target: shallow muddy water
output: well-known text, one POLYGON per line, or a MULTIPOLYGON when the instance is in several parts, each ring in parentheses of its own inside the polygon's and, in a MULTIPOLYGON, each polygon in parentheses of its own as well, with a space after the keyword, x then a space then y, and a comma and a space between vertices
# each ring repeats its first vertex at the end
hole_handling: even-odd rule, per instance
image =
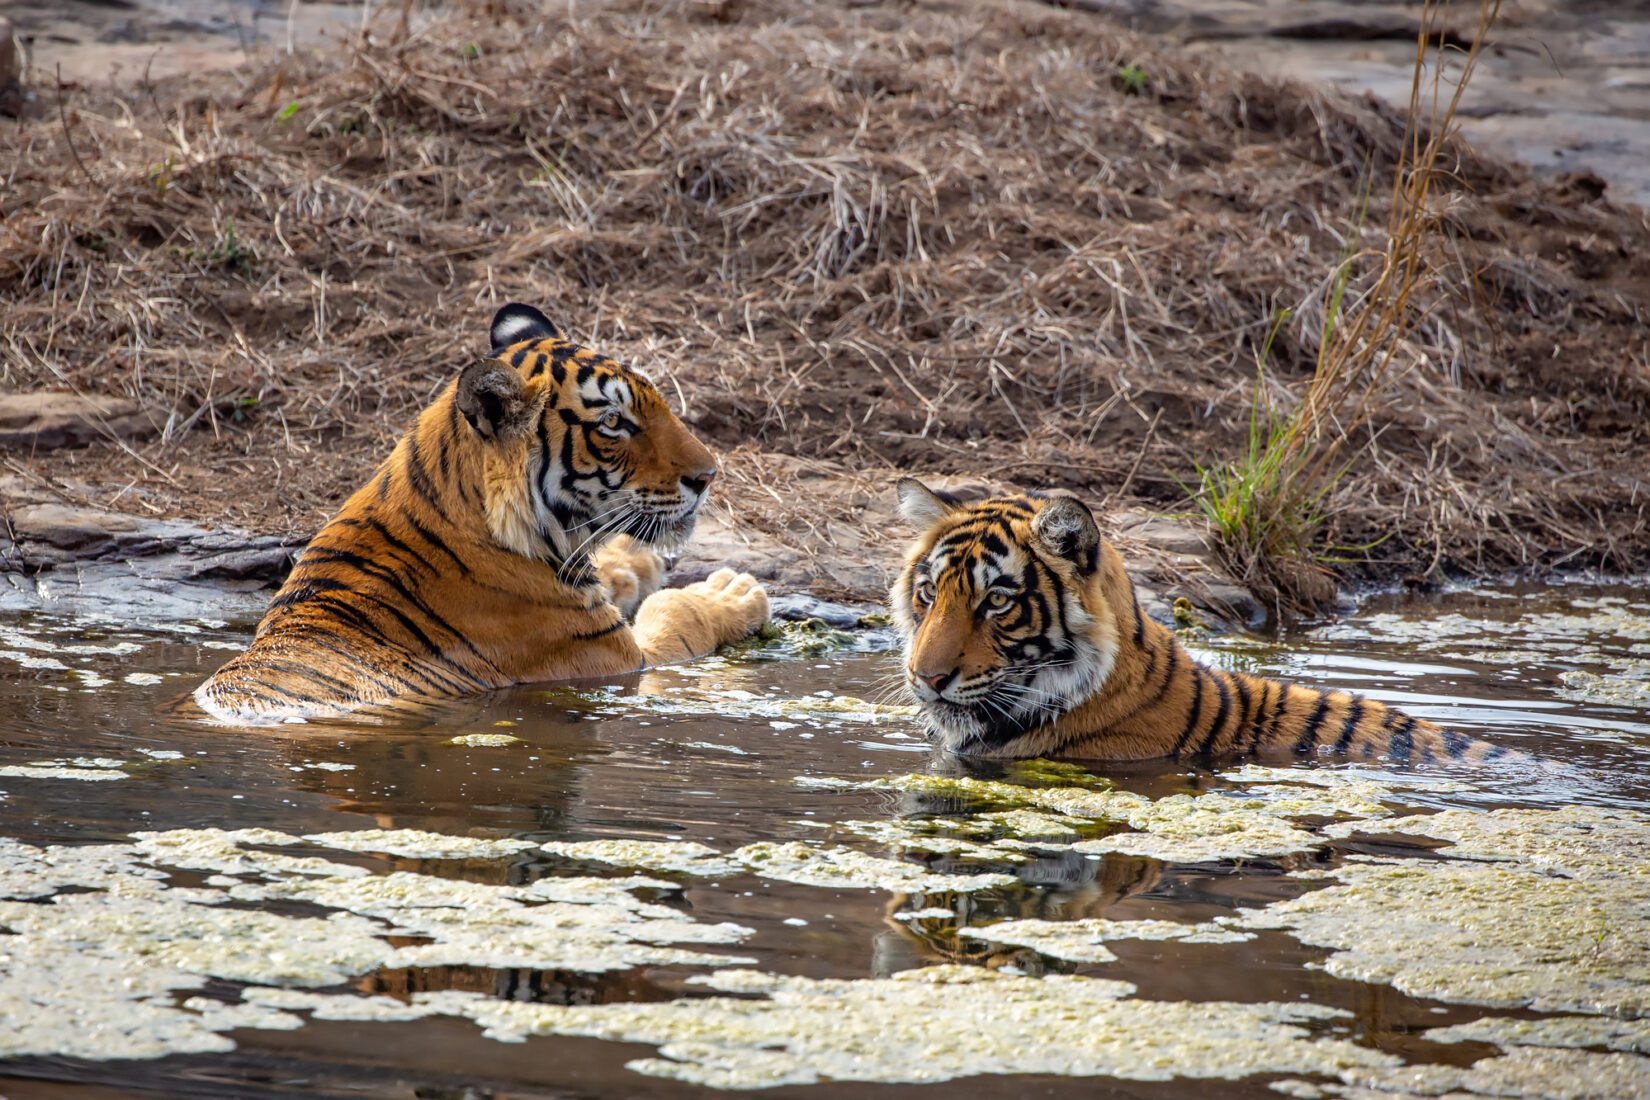
POLYGON ((184 622, 139 632, 42 617, 0 617, 0 929, 0 1092, 9 1097, 198 1096, 505 1097, 696 1094, 714 1088, 827 1097, 965 1090, 965 1096, 1276 1096, 1342 1088, 1540 1096, 1539 1082, 1573 1081, 1572 1095, 1650 1095, 1650 879, 1650 597, 1633 588, 1484 589, 1425 600, 1374 599, 1356 616, 1276 642, 1187 639, 1210 661, 1373 695, 1542 759, 1489 770, 1344 768, 1289 759, 1199 767, 991 766, 934 758, 906 713, 872 704, 893 664, 884 636, 805 637, 624 683, 516 690, 440 708, 418 723, 305 725, 264 732, 211 729, 172 705, 247 637, 244 625, 184 622))

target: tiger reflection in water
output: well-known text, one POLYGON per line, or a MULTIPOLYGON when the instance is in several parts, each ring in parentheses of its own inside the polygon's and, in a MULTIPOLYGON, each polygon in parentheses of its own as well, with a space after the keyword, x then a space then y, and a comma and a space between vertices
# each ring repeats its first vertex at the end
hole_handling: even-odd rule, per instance
POLYGON ((1034 976, 1044 973, 1048 961, 1033 949, 973 939, 959 933, 958 928, 1019 919, 1070 920, 1103 917, 1116 903, 1154 889, 1163 878, 1163 864, 1149 859, 1108 854, 1096 861, 1074 851, 1035 858, 1032 863, 1005 865, 1000 870, 1020 875, 1021 881, 1007 898, 967 893, 894 894, 885 911, 891 931, 881 934, 874 945, 873 969, 876 977, 886 977, 903 970, 940 963, 963 963, 995 969, 1011 966, 1034 976), (951 909, 953 916, 901 921, 897 914, 930 908, 951 909))
MULTIPOLYGON (((1013 874, 1021 881, 1005 890, 966 892, 895 893, 884 910, 890 931, 879 934, 874 944, 873 972, 876 977, 888 977, 900 971, 940 963, 962 963, 995 969, 1011 966, 1032 975, 1042 975, 1048 960, 1031 948, 989 942, 960 934, 959 928, 1023 919, 1068 920, 1105 917, 1117 903, 1155 889, 1164 878, 1162 862, 1112 853, 1097 859, 1080 852, 1059 849, 1057 840, 1045 852, 1027 851, 1028 861, 985 866, 971 860, 963 867, 942 859, 929 864, 937 872, 978 873, 985 871, 1013 874), (952 916, 901 920, 898 915, 926 909, 949 909, 952 916)), ((927 794, 901 794, 896 811, 899 817, 953 815, 964 809, 956 800, 927 794)), ((1000 778, 997 769, 955 757, 949 761, 958 774, 989 779, 1000 778)))

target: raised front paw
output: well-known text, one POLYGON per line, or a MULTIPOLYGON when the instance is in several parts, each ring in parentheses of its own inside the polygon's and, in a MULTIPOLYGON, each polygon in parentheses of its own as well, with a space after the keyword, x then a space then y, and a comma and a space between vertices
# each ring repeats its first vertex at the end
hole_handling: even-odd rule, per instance
POLYGON ((702 581, 685 586, 683 590, 710 604, 710 618, 716 634, 715 644, 719 645, 740 640, 752 634, 767 621, 769 613, 768 598, 764 587, 753 575, 722 568, 702 581))
POLYGON ((637 542, 627 535, 620 535, 605 544, 594 555, 593 564, 598 577, 612 603, 627 617, 633 616, 642 601, 659 589, 664 573, 664 561, 657 552, 637 542))

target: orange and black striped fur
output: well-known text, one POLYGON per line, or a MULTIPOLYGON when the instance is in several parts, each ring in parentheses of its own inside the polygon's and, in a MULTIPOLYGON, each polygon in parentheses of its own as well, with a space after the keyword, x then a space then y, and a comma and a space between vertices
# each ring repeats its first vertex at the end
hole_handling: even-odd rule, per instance
POLYGON ((685 428, 642 373, 576 343, 531 306, 511 304, 498 311, 491 326, 492 356, 467 366, 420 416, 377 472, 317 534, 272 602, 248 650, 221 667, 194 695, 206 713, 226 721, 265 722, 334 714, 403 697, 457 696, 524 682, 611 675, 705 654, 754 630, 767 618, 766 594, 752 577, 724 570, 693 586, 657 591, 663 564, 655 548, 670 550, 687 540, 716 469, 713 455, 685 428))
POLYGON ((1400 762, 1498 758, 1508 752, 1351 694, 1321 691, 1200 665, 1181 645, 1171 630, 1144 615, 1119 555, 1102 537, 1089 508, 1073 498, 1012 496, 963 505, 907 477, 899 483, 902 514, 922 531, 891 594, 892 613, 905 642, 905 679, 935 742, 956 753, 1011 758, 1046 756, 1122 760, 1288 753, 1394 758, 1400 762))

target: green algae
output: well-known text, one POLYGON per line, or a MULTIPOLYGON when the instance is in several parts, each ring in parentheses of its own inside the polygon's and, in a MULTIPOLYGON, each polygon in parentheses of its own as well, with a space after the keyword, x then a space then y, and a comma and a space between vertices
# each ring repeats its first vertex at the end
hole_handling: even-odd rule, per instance
MULTIPOLYGON (((751 960, 671 946, 735 944, 752 933, 732 923, 706 924, 637 897, 636 890, 670 890, 671 884, 651 879, 544 879, 522 886, 476 883, 411 874, 372 875, 357 866, 259 851, 255 845, 300 846, 304 840, 274 831, 205 829, 136 834, 129 844, 39 847, 0 839, 0 896, 0 908, 0 1036, 0 1057, 59 1054, 92 1060, 230 1051, 234 1045, 219 1032, 240 1027, 289 1027, 300 1021, 280 1009, 300 1006, 358 1018, 384 1018, 382 1004, 298 1003, 261 990, 273 986, 326 987, 383 967, 465 965, 600 971, 645 965, 727 965, 751 960), (262 882, 213 877, 230 889, 174 886, 164 868, 257 874, 262 882), (252 983, 239 1005, 197 996, 174 1004, 174 994, 201 990, 208 981, 252 983), (333 911, 324 916, 298 916, 256 905, 303 901, 333 911), (391 936, 425 941, 397 946, 391 936)), ((451 851, 473 844, 469 838, 423 838, 420 846, 451 851)))
MULTIPOLYGON (((305 1011, 315 1019, 364 1022, 402 1022, 421 1019, 438 1014, 430 1005, 405 1002, 384 996, 365 996, 346 994, 327 994, 287 988, 254 987, 244 993, 247 1003, 273 1010, 305 1011)), ((292 1016, 301 1025, 302 1021, 292 1016)))
POLYGON ((448 740, 449 744, 466 747, 504 747, 514 744, 521 743, 522 739, 509 734, 480 732, 457 735, 448 740))
POLYGON ((1488 1017, 1463 1024, 1428 1030, 1424 1036, 1428 1041, 1445 1043, 1468 1042, 1484 1042, 1507 1048, 1526 1046, 1569 1048, 1603 1047, 1615 1051, 1650 1053, 1650 1020, 1642 1019, 1627 1020, 1593 1016, 1569 1016, 1532 1019, 1488 1017))
MULTIPOLYGON (((799 697, 760 694, 740 688, 669 685, 656 690, 626 696, 604 691, 578 693, 583 699, 596 704, 592 713, 632 718, 639 714, 678 715, 711 715, 736 718, 806 721, 812 730, 839 728, 844 724, 877 725, 894 722, 907 723, 915 719, 918 712, 914 706, 882 704, 826 691, 799 697)), ((673 675, 682 675, 682 670, 672 670, 673 675)))
POLYGON ((1004 921, 989 925, 959 927, 958 933, 968 938, 1012 946, 1026 947, 1046 956, 1077 962, 1100 963, 1115 961, 1116 955, 1103 945, 1109 940, 1176 940, 1187 943, 1226 944, 1254 939, 1253 935, 1212 923, 1188 924, 1164 920, 1117 921, 1100 918, 1057 920, 1031 919, 1004 921))
POLYGON ((741 873, 744 869, 742 864, 727 858, 714 848, 695 842, 622 839, 609 839, 594 841, 572 842, 552 842, 541 845, 544 852, 571 860, 590 861, 649 870, 711 877, 741 873))
POLYGON ((750 929, 729 923, 709 925, 689 920, 670 908, 638 902, 628 891, 639 887, 669 889, 670 884, 648 879, 610 880, 603 879, 553 880, 546 891, 449 879, 399 871, 387 875, 358 878, 297 879, 231 888, 235 899, 299 901, 378 918, 393 926, 397 934, 429 937, 432 942, 398 948, 387 964, 398 966, 472 966, 600 972, 645 965, 727 965, 741 958, 656 945, 674 943, 733 944, 752 934, 750 929))
POLYGON ((725 645, 718 650, 719 656, 735 661, 754 661, 792 659, 813 659, 843 652, 870 652, 884 647, 879 638, 864 631, 851 631, 834 627, 817 617, 798 620, 770 620, 748 638, 725 645))
POLYGON ((1351 1100, 1391 1100, 1404 1096, 1491 1097, 1531 1100, 1650 1100, 1650 1059, 1631 1054, 1523 1047, 1498 1057, 1484 1059, 1468 1067, 1427 1066, 1389 1067, 1348 1070, 1341 1074, 1347 1085, 1324 1085, 1324 1092, 1351 1100))
MULTIPOLYGON (((1104 785, 1027 787, 1003 781, 911 774, 860 781, 806 776, 796 782, 817 789, 888 789, 929 797, 965 806, 993 807, 996 814, 1030 811, 1039 812, 1046 827, 1066 818, 1069 834, 1092 830, 1098 823, 1132 829, 1070 842, 1038 842, 1031 847, 1132 855, 1179 863, 1275 858, 1314 851, 1330 843, 1326 835, 1296 823, 1303 818, 1377 818, 1392 814, 1386 802, 1402 800, 1401 785, 1380 783, 1340 771, 1300 769, 1301 779, 1288 783, 1282 769, 1254 769, 1221 776, 1229 781, 1254 783, 1258 789, 1237 795, 1218 792, 1153 799, 1104 785)), ((909 826, 882 828, 874 839, 898 839, 905 847, 920 848, 909 826)), ((1023 846, 1000 840, 999 849, 1023 846)), ((930 841, 926 850, 939 851, 930 841)))
POLYGON ((824 822, 800 821, 795 824, 831 828, 897 851, 918 852, 984 862, 1025 862, 1029 857, 1019 850, 991 843, 981 843, 954 835, 946 835, 945 819, 885 819, 881 820, 853 820, 838 822, 831 826, 824 822))
POLYGON ((392 830, 362 830, 306 834, 302 839, 309 843, 338 850, 379 853, 408 858, 440 859, 503 858, 538 846, 533 842, 509 838, 478 838, 453 836, 412 829, 392 830))
MULTIPOLYGON (((1579 806, 1568 806, 1552 810, 1506 808, 1489 811, 1452 809, 1430 814, 1403 817, 1382 822, 1381 831, 1439 839, 1451 842, 1443 851, 1453 856, 1473 859, 1506 861, 1567 877, 1650 880, 1650 817, 1638 812, 1579 806)), ((1329 827, 1331 835, 1348 836, 1361 829, 1352 822, 1329 827)))
MULTIPOLYGON (((1304 943, 1333 949, 1323 966, 1333 976, 1391 985, 1409 995, 1459 1003, 1636 1017, 1650 1015, 1650 917, 1650 818, 1627 811, 1567 807, 1557 810, 1450 811, 1383 822, 1379 830, 1451 841, 1438 860, 1384 860, 1356 858, 1321 875, 1335 885, 1226 921, 1236 928, 1284 928, 1304 943)), ((1344 824, 1336 832, 1357 831, 1344 824)))
POLYGON ((944 874, 927 871, 914 863, 885 859, 842 847, 818 847, 802 842, 757 842, 726 854, 694 842, 627 840, 604 840, 581 842, 554 842, 544 845, 546 852, 568 858, 709 877, 746 873, 768 879, 808 885, 860 889, 881 889, 897 892, 955 891, 967 892, 1014 884, 1014 876, 998 874, 944 874))
POLYGON ((1074 817, 1121 821, 1126 813, 1150 802, 1142 796, 1110 789, 1091 789, 1068 787, 1028 787, 1003 781, 918 774, 905 774, 865 780, 852 780, 829 777, 802 777, 796 780, 799 786, 821 789, 893 790, 978 807, 988 807, 1001 810, 1034 808, 1074 817))
POLYGON ((801 842, 759 842, 734 851, 733 857, 759 876, 811 886, 884 890, 900 893, 942 892, 968 892, 1015 884, 1015 876, 1000 874, 947 874, 927 871, 912 863, 875 857, 846 848, 816 848, 801 842))
POLYGON ((303 838, 273 830, 257 828, 230 830, 208 828, 132 834, 138 854, 147 862, 196 871, 208 871, 224 874, 292 874, 354 877, 369 874, 364 868, 311 856, 295 856, 262 851, 249 845, 280 847, 302 846, 303 838))
POLYGON ((196 1014, 200 1019, 200 1025, 208 1030, 220 1032, 241 1029, 298 1030, 305 1022, 299 1017, 272 1007, 250 1002, 229 1003, 203 996, 186 998, 181 1007, 196 1014))
POLYGON ((628 1063, 635 1072, 719 1088, 748 1089, 837 1081, 935 1083, 980 1074, 1047 1074, 1161 1081, 1175 1078, 1234 1079, 1259 1073, 1331 1074, 1355 1067, 1379 1068, 1396 1065, 1396 1058, 1341 1039, 1315 1037, 1307 1026, 1346 1014, 1316 1005, 1133 1000, 1128 983, 1069 976, 1033 978, 956 965, 901 972, 891 979, 818 980, 742 970, 719 971, 690 981, 731 996, 665 1002, 570 1006, 470 999, 445 1006, 479 1023, 491 1037, 505 1040, 555 1034, 654 1044, 660 1053, 628 1063))
POLYGON ((54 759, 30 761, 23 764, 0 766, 0 777, 50 779, 64 779, 86 781, 110 781, 127 779, 129 774, 121 770, 127 763, 120 759, 79 757, 68 759, 54 759))
POLYGON ((1559 678, 1562 686, 1556 693, 1561 697, 1581 702, 1640 708, 1650 706, 1650 660, 1640 659, 1616 658, 1603 661, 1612 669, 1607 673, 1599 673, 1587 670, 1568 670, 1561 672, 1559 678))

